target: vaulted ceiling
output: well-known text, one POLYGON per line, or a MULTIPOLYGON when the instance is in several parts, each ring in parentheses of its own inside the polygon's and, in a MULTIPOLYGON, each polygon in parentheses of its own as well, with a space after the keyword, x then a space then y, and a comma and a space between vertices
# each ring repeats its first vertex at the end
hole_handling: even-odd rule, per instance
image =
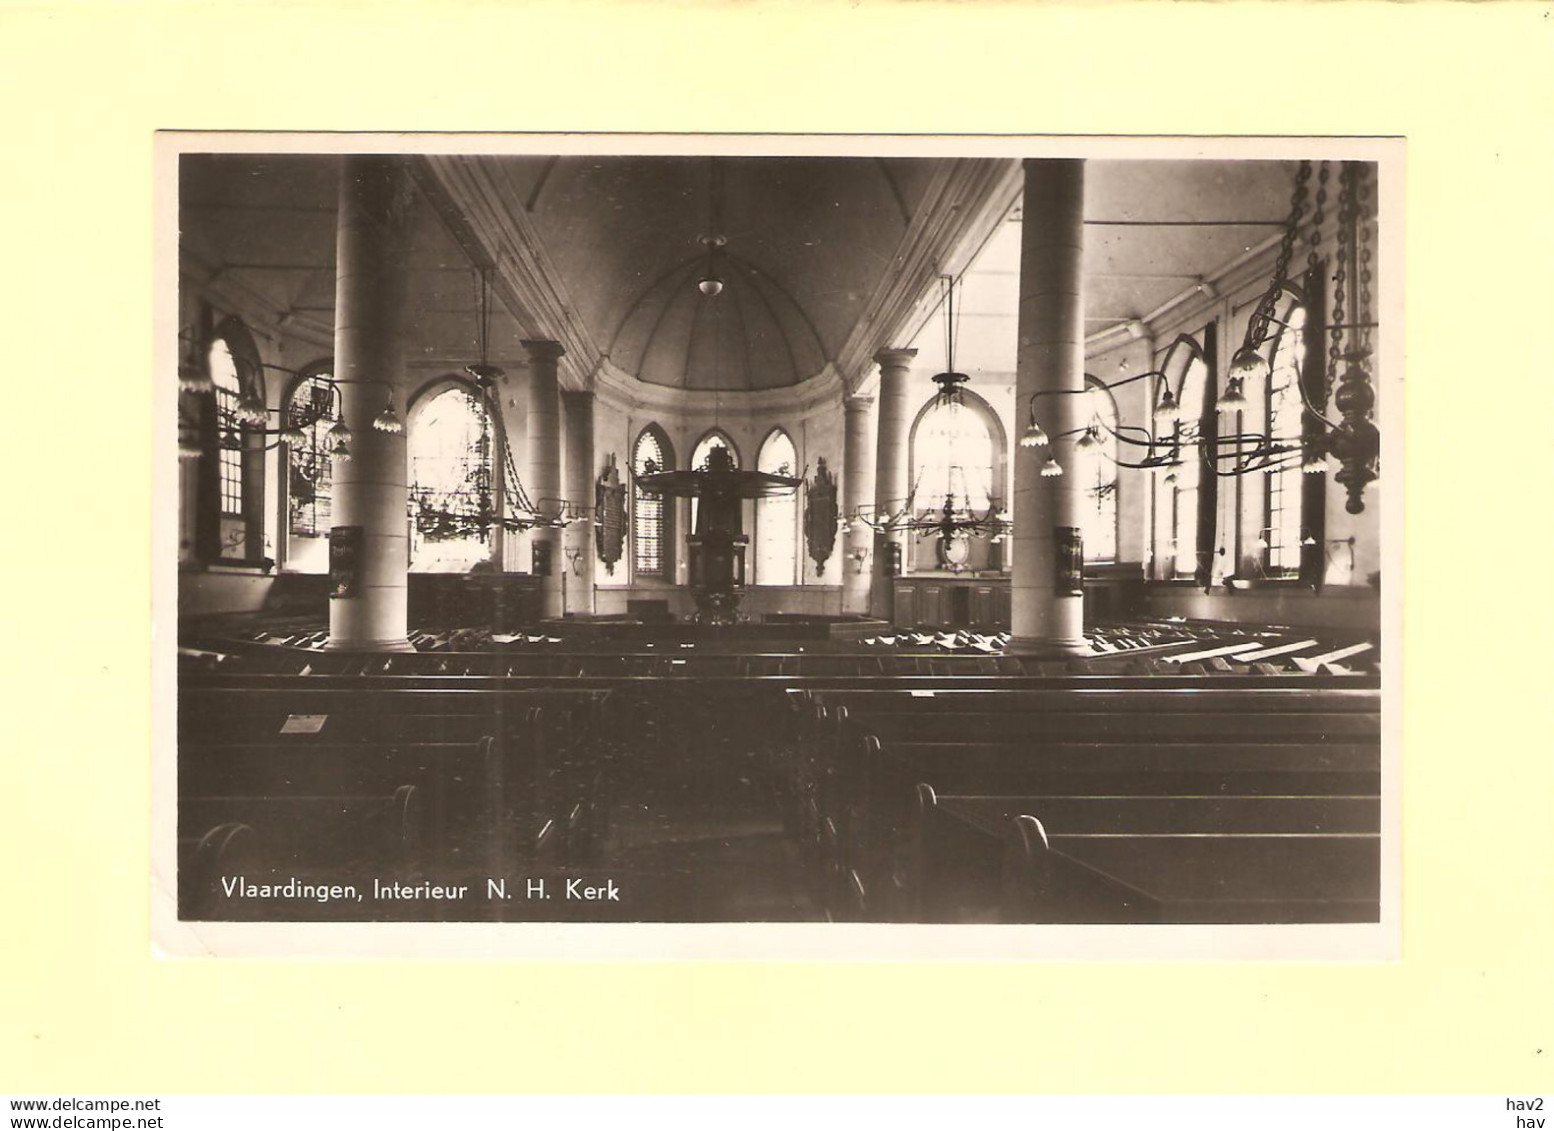
MULTIPOLYGON (((834 366, 843 380, 858 381, 875 349, 917 338, 920 365, 942 367, 942 328, 934 318, 935 277, 944 269, 964 274, 956 365, 967 372, 1010 372, 1014 366, 1019 249, 1018 164, 1000 160, 889 158, 435 156, 411 161, 424 196, 412 238, 409 334, 414 362, 456 365, 476 358, 477 265, 491 266, 503 308, 492 322, 491 356, 499 363, 521 363, 524 337, 556 337, 567 345, 573 385, 605 363, 651 384, 693 390, 771 389, 794 385, 834 366), (711 270, 725 285, 714 299, 696 286, 711 270), (726 239, 711 264, 704 236, 726 239)), ((1276 237, 1287 206, 1292 165, 1285 162, 1091 160, 1087 167, 1086 314, 1092 335, 1144 318, 1276 237)), ((342 159, 328 155, 185 154, 180 161, 180 226, 185 268, 218 293, 233 294, 327 351, 333 324, 336 197, 342 159)))

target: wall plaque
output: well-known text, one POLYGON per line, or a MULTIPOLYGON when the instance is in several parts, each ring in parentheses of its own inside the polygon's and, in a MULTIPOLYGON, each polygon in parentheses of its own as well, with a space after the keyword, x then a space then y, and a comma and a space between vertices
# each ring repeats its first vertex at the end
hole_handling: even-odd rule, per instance
POLYGON ((615 453, 610 453, 605 469, 596 483, 595 533, 598 556, 604 562, 607 572, 613 574, 615 564, 622 557, 625 522, 625 488, 620 482, 615 453))
POLYGON ((333 526, 329 532, 329 559, 330 599, 360 597, 363 562, 364 528, 360 526, 333 526))
POLYGON ((826 562, 832 554, 837 533, 839 513, 836 498, 836 479, 828 469, 824 457, 818 457, 816 473, 806 487, 806 508, 804 526, 809 556, 815 561, 817 574, 823 574, 826 562))

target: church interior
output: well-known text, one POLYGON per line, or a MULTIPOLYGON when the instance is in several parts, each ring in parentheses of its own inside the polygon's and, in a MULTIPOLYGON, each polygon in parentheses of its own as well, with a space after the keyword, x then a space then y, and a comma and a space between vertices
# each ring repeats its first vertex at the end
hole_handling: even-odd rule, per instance
POLYGON ((1365 923, 1382 917, 1382 528, 1378 164, 1341 158, 861 156, 185 152, 177 156, 176 386, 178 909, 186 920, 1029 923, 1365 923))

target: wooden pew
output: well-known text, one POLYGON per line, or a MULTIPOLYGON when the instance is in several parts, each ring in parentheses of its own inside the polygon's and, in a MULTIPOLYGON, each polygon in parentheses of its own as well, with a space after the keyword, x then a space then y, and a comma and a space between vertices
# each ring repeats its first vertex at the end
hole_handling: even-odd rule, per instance
POLYGON ((473 872, 555 855, 565 848, 567 823, 576 813, 531 806, 527 797, 514 797, 507 770, 490 737, 468 742, 404 743, 285 741, 274 739, 242 743, 185 743, 180 749, 178 773, 181 831, 193 833, 199 826, 186 821, 240 820, 253 827, 262 841, 273 838, 296 847, 295 863, 328 867, 338 864, 337 842, 351 843, 360 815, 374 811, 373 799, 395 797, 407 816, 402 823, 411 848, 422 838, 409 826, 421 824, 410 815, 425 807, 428 849, 417 864, 473 872), (401 787, 416 787, 408 796, 401 787))
POLYGON ((205 829, 179 878, 179 902, 185 917, 204 917, 219 907, 219 885, 224 878, 305 873, 328 874, 333 881, 359 877, 408 878, 420 864, 425 818, 421 789, 407 783, 386 794, 325 794, 203 795, 179 798, 179 820, 181 831, 205 829))
POLYGON ((203 918, 215 907, 221 876, 237 874, 260 865, 261 859, 257 836, 251 826, 237 822, 214 825, 196 834, 184 830, 201 828, 196 822, 184 821, 180 815, 180 830, 177 839, 177 901, 180 918, 203 918))
POLYGON ((1010 885, 1003 871, 1011 842, 1017 835, 1016 818, 1036 814, 1047 836, 1122 837, 1148 851, 1151 840, 1165 835, 1314 837, 1320 834, 1376 836, 1380 828, 1380 800, 1376 795, 1312 796, 1075 795, 941 795, 927 783, 917 784, 918 817, 910 893, 918 921, 998 921, 1001 895, 1010 885))
POLYGON ((587 820, 573 827, 600 832, 603 807, 593 804, 599 781, 603 749, 598 711, 604 694, 511 694, 498 696, 432 695, 375 692, 325 692, 303 687, 291 689, 194 689, 179 696, 179 741, 242 741, 265 737, 286 742, 470 742, 486 736, 493 738, 509 792, 530 796, 555 808, 563 801, 584 806, 587 820))
POLYGON ((913 743, 867 737, 860 745, 855 774, 825 779, 814 795, 813 820, 833 823, 838 855, 822 872, 849 881, 832 887, 831 895, 860 884, 872 893, 869 899, 882 914, 895 902, 895 891, 909 859, 916 812, 915 786, 927 780, 946 793, 1079 796, 1368 796, 1380 791, 1379 751, 1368 743, 1320 744, 1239 742, 1117 742, 913 743))
POLYGON ((1203 686, 1202 678, 1174 686, 1155 686, 1151 680, 1110 681, 1105 686, 1052 689, 1016 679, 998 679, 971 686, 957 685, 929 688, 893 685, 800 689, 797 693, 819 708, 845 707, 851 717, 861 719, 881 715, 1104 713, 1226 713, 1249 714, 1327 712, 1378 712, 1380 692, 1365 689, 1300 686, 1270 686, 1256 680, 1237 687, 1203 686))
POLYGON ((1017 843, 1013 841, 1002 918, 1010 922, 1241 924, 1377 922, 1380 915, 1380 839, 1370 833, 1263 834, 1050 834, 1033 814, 1016 817, 1017 843))

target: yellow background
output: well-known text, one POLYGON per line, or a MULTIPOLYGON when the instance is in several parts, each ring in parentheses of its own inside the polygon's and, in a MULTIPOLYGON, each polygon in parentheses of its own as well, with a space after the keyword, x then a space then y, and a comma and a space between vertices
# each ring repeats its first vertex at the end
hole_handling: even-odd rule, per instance
POLYGON ((1554 29, 1548 5, 1319 4, 1076 6, 886 4, 20 4, 0 1, 0 304, 5 330, 3 666, 6 720, 0 776, 0 1092, 696 1090, 1554 1091, 1554 759, 1550 737, 1550 389, 1547 324, 1554 307, 1554 29), (545 964, 155 960, 148 941, 151 517, 152 447, 152 155, 156 128, 216 129, 1394 134, 1406 135, 1406 504, 1403 960, 1376 964, 545 964))

